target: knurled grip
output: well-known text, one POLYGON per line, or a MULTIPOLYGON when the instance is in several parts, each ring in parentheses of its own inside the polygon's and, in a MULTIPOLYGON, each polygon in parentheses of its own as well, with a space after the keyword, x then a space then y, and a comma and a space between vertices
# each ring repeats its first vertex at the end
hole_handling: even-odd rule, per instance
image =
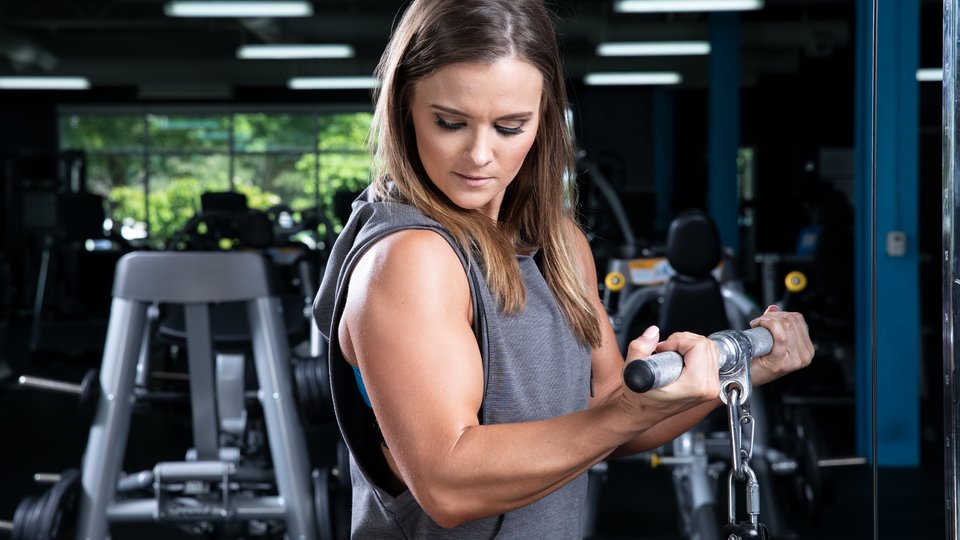
MULTIPOLYGON (((732 371, 739 363, 747 363, 750 359, 768 354, 773 346, 773 337, 766 328, 758 327, 743 331, 727 330, 711 334, 710 339, 716 343, 720 358, 720 373, 732 371)), ((635 392, 641 393, 669 384, 678 378, 683 368, 683 356, 673 351, 667 351, 629 362, 624 369, 624 379, 626 386, 635 392)))

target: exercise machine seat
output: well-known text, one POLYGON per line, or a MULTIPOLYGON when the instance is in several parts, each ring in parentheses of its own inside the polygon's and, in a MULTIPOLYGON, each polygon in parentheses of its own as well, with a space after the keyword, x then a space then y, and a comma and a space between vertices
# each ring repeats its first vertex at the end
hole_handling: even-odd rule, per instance
POLYGON ((669 227, 667 241, 667 260, 676 273, 666 282, 659 312, 659 325, 663 338, 677 331, 687 331, 707 335, 730 327, 719 283, 711 273, 722 260, 722 247, 716 225, 708 215, 698 210, 688 210, 676 216, 669 227))

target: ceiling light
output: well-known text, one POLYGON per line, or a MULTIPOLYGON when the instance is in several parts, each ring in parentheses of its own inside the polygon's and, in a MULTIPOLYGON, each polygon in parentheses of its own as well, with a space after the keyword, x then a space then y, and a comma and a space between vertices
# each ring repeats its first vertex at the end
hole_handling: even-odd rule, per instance
POLYGON ((618 42, 602 43, 597 46, 596 54, 600 56, 661 56, 684 55, 704 55, 709 54, 711 49, 708 41, 678 41, 676 42, 618 42))
POLYGON ((276 45, 272 44, 265 45, 249 45, 241 46, 237 51, 237 57, 241 59, 290 59, 333 58, 351 58, 355 55, 353 47, 349 45, 331 44, 327 45, 289 44, 276 45))
POLYGON ((295 77, 288 80, 288 87, 292 89, 301 90, 326 89, 370 89, 378 87, 380 83, 379 79, 375 77, 295 77))
POLYGON ((584 83, 591 86, 610 85, 668 85, 679 84, 682 80, 681 74, 674 72, 638 72, 636 73, 589 73, 584 76, 584 83))
POLYGON ((0 89, 13 90, 85 90, 90 88, 90 83, 88 79, 84 77, 37 77, 16 76, 12 77, 0 77, 0 89))
POLYGON ((931 82, 935 81, 938 82, 943 80, 943 72, 942 68, 922 68, 917 70, 916 75, 916 80, 919 82, 931 82))
POLYGON ((740 11, 762 9, 764 0, 617 0, 614 4, 614 11, 624 13, 659 12, 705 11, 740 11))
POLYGON ((304 0, 282 1, 214 1, 172 0, 165 5, 165 15, 176 17, 308 17, 313 15, 312 3, 304 0))

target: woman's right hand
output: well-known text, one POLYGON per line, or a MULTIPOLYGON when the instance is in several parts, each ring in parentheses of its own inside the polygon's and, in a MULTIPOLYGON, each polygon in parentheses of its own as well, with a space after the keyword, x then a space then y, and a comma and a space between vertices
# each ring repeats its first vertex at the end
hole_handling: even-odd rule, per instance
POLYGON ((719 354, 713 341, 704 336, 687 332, 674 333, 662 342, 658 342, 659 330, 656 326, 651 326, 639 337, 629 344, 627 354, 628 361, 649 357, 656 352, 674 351, 683 356, 684 366, 677 380, 662 387, 639 393, 633 392, 622 382, 620 400, 623 406, 635 421, 639 430, 644 430, 663 420, 700 404, 716 399, 719 395, 719 354))

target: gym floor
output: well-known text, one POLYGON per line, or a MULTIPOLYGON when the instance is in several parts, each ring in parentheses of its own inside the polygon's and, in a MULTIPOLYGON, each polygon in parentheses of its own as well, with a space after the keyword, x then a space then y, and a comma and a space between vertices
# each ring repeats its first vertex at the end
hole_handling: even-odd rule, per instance
MULTIPOLYGON (((86 370, 100 365, 100 351, 94 350, 66 355, 48 354, 39 356, 27 354, 28 325, 17 321, 0 323, 0 356, 9 369, 0 368, 0 457, 0 519, 10 520, 21 498, 44 490, 32 482, 34 472, 55 472, 78 466, 86 443, 89 418, 78 410, 75 397, 22 389, 16 383, 16 375, 29 374, 79 382, 86 370)), ((680 539, 669 468, 652 469, 637 461, 613 461, 602 485, 593 539, 604 540, 639 538, 654 540, 680 539)), ((819 517, 809 514, 785 497, 783 507, 786 526, 776 538, 832 540, 874 539, 873 474, 869 465, 826 469, 823 503, 819 517)), ((878 535, 879 539, 924 540, 945 538, 943 463, 935 462, 918 468, 882 469, 878 472, 877 495, 878 535)), ((190 439, 189 418, 179 412, 152 411, 148 416, 134 415, 127 447, 125 471, 149 469, 156 461, 181 459, 190 439)), ((167 528, 130 526, 113 530, 113 539, 134 538, 138 540, 189 538, 167 528)), ((779 484, 770 488, 786 494, 789 486, 779 484)), ((825 431, 829 438, 844 436, 825 431)))

